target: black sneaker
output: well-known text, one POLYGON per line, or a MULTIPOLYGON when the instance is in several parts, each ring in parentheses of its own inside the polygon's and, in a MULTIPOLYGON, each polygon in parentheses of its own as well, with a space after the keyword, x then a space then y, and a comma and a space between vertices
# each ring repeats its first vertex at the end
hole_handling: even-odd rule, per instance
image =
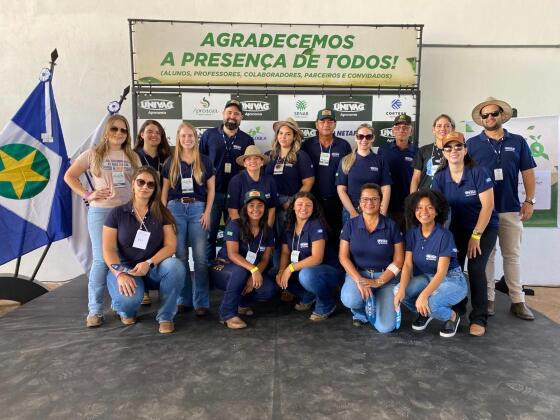
POLYGON ((426 328, 433 318, 431 316, 427 317, 424 316, 419 314, 415 321, 412 324, 412 329, 416 331, 422 331, 426 328))
POLYGON ((442 337, 449 338, 453 337, 456 333, 461 319, 459 315, 456 315, 456 317, 455 321, 449 320, 445 322, 440 331, 440 336, 442 337))

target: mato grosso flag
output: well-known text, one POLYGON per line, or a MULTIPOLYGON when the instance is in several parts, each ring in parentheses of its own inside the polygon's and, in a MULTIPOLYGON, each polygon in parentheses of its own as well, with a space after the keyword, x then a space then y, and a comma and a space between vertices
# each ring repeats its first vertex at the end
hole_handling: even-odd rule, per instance
POLYGON ((70 236, 72 232, 71 197, 70 189, 62 179, 69 164, 51 83, 51 72, 47 69, 42 69, 40 81, 24 103, 0 134, 0 231, 2 235, 0 242, 0 265, 47 244, 70 236))

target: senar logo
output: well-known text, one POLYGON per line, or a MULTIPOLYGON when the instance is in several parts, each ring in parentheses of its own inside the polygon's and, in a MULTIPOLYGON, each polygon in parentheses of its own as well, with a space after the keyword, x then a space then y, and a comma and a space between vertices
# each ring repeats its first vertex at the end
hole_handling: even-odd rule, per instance
POLYGON ((174 104, 172 100, 157 99, 149 99, 141 100, 140 103, 141 108, 148 110, 170 110, 174 108, 174 104))

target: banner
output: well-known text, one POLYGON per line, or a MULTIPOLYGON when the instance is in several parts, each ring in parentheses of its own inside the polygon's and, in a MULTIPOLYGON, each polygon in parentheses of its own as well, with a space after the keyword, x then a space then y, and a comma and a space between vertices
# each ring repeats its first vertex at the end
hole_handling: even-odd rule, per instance
POLYGON ((404 87, 417 85, 417 66, 419 50, 419 28, 412 26, 283 25, 265 24, 173 22, 165 21, 139 21, 132 21, 134 80, 141 84, 225 85, 362 86, 404 87))
MULTIPOLYGON (((535 170, 536 180, 536 203, 534 207, 534 213, 531 219, 523 224, 528 227, 558 227, 558 151, 560 140, 559 116, 544 116, 542 117, 526 117, 510 119, 503 127, 510 132, 523 136, 527 141, 537 166, 535 170)), ((465 137, 470 138, 480 133, 483 129, 472 121, 466 121, 464 129, 465 137)), ((519 198, 522 203, 525 199, 525 193, 520 173, 518 186, 519 198)))

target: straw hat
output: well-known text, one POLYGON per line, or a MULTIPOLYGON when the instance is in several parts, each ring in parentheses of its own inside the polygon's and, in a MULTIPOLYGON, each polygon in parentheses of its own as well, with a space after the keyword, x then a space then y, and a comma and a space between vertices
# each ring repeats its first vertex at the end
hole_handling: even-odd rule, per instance
POLYGON ((266 165, 269 161, 269 157, 261 153, 260 149, 256 146, 255 145, 251 145, 246 148, 244 153, 243 155, 236 158, 236 163, 241 166, 244 166, 244 160, 249 157, 252 156, 256 156, 260 157, 263 161, 263 165, 266 165))
POLYGON ((279 129, 283 126, 288 126, 289 128, 293 130, 293 132, 297 134, 303 139, 304 137, 303 133, 294 119, 290 117, 289 116, 286 120, 282 120, 278 121, 273 124, 273 129, 276 135, 278 134, 279 129))
POLYGON ((472 118, 478 125, 483 126, 480 111, 488 105, 494 105, 499 106, 503 110, 502 115, 502 123, 505 123, 511 119, 513 113, 512 108, 509 104, 504 101, 498 100, 492 97, 488 97, 485 101, 480 103, 476 105, 472 111, 472 118))

